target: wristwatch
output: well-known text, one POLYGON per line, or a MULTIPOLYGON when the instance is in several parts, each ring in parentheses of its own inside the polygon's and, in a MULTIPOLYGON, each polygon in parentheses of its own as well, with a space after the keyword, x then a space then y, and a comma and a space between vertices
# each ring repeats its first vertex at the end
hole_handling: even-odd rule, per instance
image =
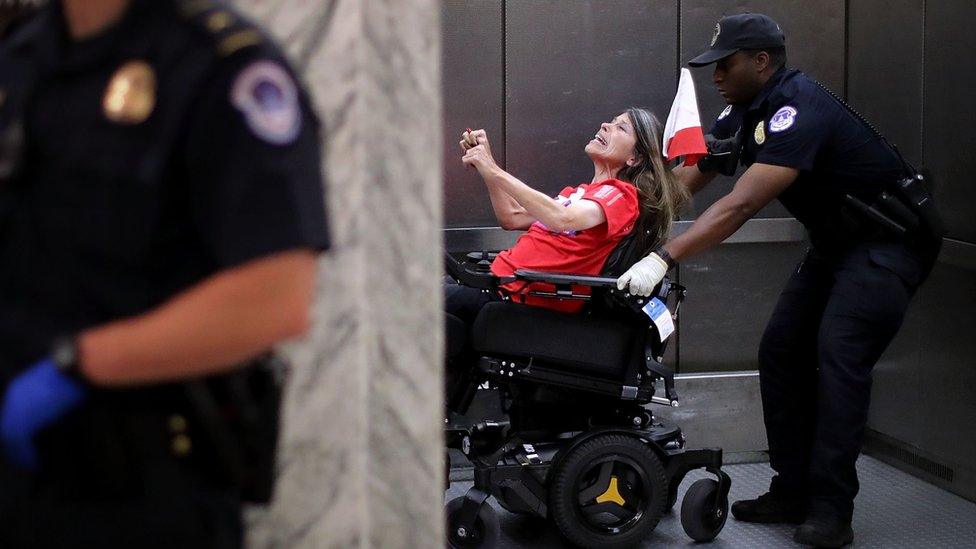
POLYGON ((661 247, 654 252, 663 260, 664 260, 667 265, 668 270, 672 269, 678 264, 670 255, 665 248, 661 247))
POLYGON ((51 355, 51 359, 57 369, 64 374, 77 379, 83 379, 83 375, 80 368, 80 363, 77 343, 75 338, 71 337, 65 337, 57 339, 52 346, 51 355))

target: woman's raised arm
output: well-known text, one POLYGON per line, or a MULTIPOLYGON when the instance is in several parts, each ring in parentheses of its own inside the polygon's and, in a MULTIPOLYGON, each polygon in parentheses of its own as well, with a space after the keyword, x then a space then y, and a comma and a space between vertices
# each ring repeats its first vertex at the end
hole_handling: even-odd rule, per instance
POLYGON ((459 144, 464 154, 462 161, 467 165, 474 165, 463 160, 468 157, 469 151, 476 147, 481 147, 479 158, 481 158, 486 167, 490 165, 491 169, 478 168, 479 173, 485 182, 493 209, 495 215, 501 227, 506 230, 525 230, 535 221, 534 217, 511 195, 494 182, 494 177, 486 177, 487 172, 500 171, 513 178, 498 166, 492 155, 487 135, 484 129, 465 131, 459 144))

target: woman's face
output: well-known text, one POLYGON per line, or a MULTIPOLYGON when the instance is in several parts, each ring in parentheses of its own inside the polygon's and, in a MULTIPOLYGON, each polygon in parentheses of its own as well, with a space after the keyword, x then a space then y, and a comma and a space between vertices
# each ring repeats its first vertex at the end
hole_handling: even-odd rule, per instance
POLYGON ((591 159, 608 164, 615 169, 620 169, 634 161, 635 149, 637 139, 633 123, 626 112, 615 117, 612 121, 603 123, 595 136, 585 147, 585 151, 591 159))

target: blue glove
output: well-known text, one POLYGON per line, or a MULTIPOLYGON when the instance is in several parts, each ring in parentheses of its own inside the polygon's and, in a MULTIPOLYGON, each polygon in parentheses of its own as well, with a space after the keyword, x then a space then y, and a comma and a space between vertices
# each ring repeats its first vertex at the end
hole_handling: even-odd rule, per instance
POLYGON ((37 432, 55 423, 83 402, 87 394, 86 388, 82 382, 60 371, 50 357, 38 362, 12 380, 5 392, 0 411, 0 441, 9 460, 16 465, 28 469, 36 469, 38 464, 37 452, 34 446, 34 437, 37 432))

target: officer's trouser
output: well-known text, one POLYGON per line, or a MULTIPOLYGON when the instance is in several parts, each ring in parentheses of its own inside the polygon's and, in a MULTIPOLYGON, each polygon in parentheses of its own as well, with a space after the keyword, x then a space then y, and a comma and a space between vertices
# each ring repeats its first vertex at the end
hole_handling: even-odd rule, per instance
POLYGON ((812 249, 787 283, 767 326, 759 350, 760 383, 771 465, 778 474, 772 481, 771 491, 809 501, 811 512, 824 512, 850 519, 858 486, 855 464, 861 448, 869 405, 872 368, 898 331, 913 293, 929 272, 935 252, 923 259, 900 243, 863 243, 844 253, 829 258, 812 249))
MULTIPOLYGON (((145 478, 140 480, 140 494, 127 496, 96 493, 76 493, 72 487, 79 481, 74 473, 59 474, 39 473, 35 476, 0 464, 0 545, 4 549, 70 549, 74 548, 123 549, 239 549, 242 545, 241 503, 238 496, 231 490, 216 487, 202 475, 175 466, 172 460, 144 464, 145 478)), ((81 462, 86 456, 76 456, 81 462)))

